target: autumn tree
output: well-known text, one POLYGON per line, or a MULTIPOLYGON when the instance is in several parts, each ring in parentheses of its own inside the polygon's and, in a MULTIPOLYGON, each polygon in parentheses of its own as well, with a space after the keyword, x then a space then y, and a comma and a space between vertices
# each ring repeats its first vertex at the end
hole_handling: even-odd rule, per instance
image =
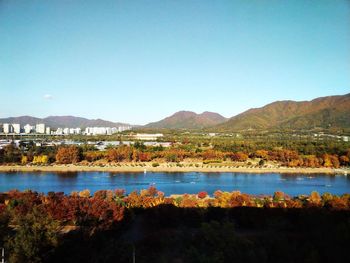
POLYGON ((238 152, 230 154, 230 157, 232 161, 241 162, 243 162, 247 161, 248 157, 248 155, 242 152, 238 152))
POLYGON ((197 198, 203 199, 207 197, 208 195, 209 194, 205 191, 200 191, 202 192, 199 192, 197 196, 199 197, 197 198))
POLYGON ((81 150, 77 146, 71 145, 73 146, 69 146, 59 147, 56 156, 56 161, 61 164, 67 164, 76 163, 80 161, 81 159, 81 150))
POLYGON ((21 159, 21 164, 24 165, 28 163, 28 157, 25 155, 23 155, 21 159))
POLYGON ((117 148, 109 149, 107 152, 107 159, 112 162, 131 161, 132 159, 133 153, 133 149, 130 148, 132 147, 125 146, 121 146, 117 148))
POLYGON ((322 157, 323 161, 323 166, 326 167, 335 168, 339 168, 340 165, 339 160, 337 155, 324 154, 322 157))
POLYGON ((21 153, 19 149, 13 143, 11 144, 6 146, 2 149, 0 149, 0 164, 1 162, 10 163, 16 163, 21 161, 22 154, 21 153))
POLYGON ((47 155, 41 155, 39 156, 34 156, 33 159, 32 163, 35 164, 46 164, 50 161, 49 160, 47 155))
POLYGON ((339 157, 340 164, 344 166, 348 166, 350 164, 350 160, 348 156, 344 155, 343 155, 339 157))
POLYGON ((311 192, 309 199, 309 201, 313 204, 317 205, 320 204, 321 200, 322 200, 321 197, 317 191, 312 191, 314 192, 311 192))
POLYGON ((139 152, 138 155, 138 160, 141 162, 147 162, 152 160, 152 154, 148 152, 139 152))
POLYGON ((225 157, 224 156, 223 152, 222 152, 215 150, 210 149, 208 150, 207 150, 201 153, 202 156, 204 160, 221 160, 225 157))
POLYGON ((268 156, 268 151, 264 150, 258 150, 252 155, 255 157, 260 158, 266 160, 267 160, 268 156))
POLYGON ((104 152, 94 151, 88 151, 84 153, 84 159, 90 162, 93 162, 101 159, 105 157, 105 153, 104 152))
POLYGON ((313 168, 321 166, 320 165, 320 163, 319 158, 318 158, 314 155, 306 155, 308 156, 304 156, 303 159, 304 166, 313 168))

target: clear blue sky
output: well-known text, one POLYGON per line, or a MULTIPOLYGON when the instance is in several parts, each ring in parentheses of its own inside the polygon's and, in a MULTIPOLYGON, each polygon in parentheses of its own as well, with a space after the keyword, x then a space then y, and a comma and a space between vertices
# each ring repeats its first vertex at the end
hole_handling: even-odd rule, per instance
POLYGON ((180 110, 191 110, 196 112, 211 111, 230 117, 252 107, 259 107, 276 100, 308 100, 314 97, 350 93, 350 1, 331 0, 327 1, 317 0, 312 1, 262 0, 251 1, 187 0, 112 1, 16 0, 0 0, 0 117, 27 115, 42 117, 50 115, 71 115, 141 124, 158 120, 180 110))

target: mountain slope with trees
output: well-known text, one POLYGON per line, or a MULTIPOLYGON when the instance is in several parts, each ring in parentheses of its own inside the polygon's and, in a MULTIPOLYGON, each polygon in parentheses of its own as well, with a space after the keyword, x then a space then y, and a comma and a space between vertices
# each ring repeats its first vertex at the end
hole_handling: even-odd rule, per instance
POLYGON ((293 101, 277 101, 260 108, 253 108, 231 118, 226 122, 218 125, 213 128, 223 131, 255 129, 301 129, 324 128, 350 128, 350 93, 345 95, 323 97, 317 98, 311 101, 303 101, 299 102, 293 101))

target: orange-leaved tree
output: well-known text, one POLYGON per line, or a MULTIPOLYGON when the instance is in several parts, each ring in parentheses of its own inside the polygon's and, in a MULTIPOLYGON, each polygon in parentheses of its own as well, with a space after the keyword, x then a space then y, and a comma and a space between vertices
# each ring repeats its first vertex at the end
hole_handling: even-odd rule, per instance
POLYGON ((76 163, 80 161, 81 157, 81 151, 77 146, 73 145, 71 146, 67 146, 59 147, 57 152, 56 155, 56 160, 58 163, 65 164, 76 163))

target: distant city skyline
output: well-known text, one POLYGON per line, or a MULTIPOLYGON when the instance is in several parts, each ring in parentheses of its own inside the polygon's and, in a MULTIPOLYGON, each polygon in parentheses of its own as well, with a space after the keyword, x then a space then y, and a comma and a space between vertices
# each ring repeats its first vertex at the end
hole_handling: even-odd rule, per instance
POLYGON ((216 112, 226 117, 231 117, 253 107, 260 107, 277 100, 311 100, 317 97, 350 93, 350 1, 315 1, 155 1, 29 1, 5 0, 0 2, 0 118, 28 115, 40 117, 68 115, 141 125, 162 119, 180 110, 187 110, 199 113, 206 111, 216 112))

